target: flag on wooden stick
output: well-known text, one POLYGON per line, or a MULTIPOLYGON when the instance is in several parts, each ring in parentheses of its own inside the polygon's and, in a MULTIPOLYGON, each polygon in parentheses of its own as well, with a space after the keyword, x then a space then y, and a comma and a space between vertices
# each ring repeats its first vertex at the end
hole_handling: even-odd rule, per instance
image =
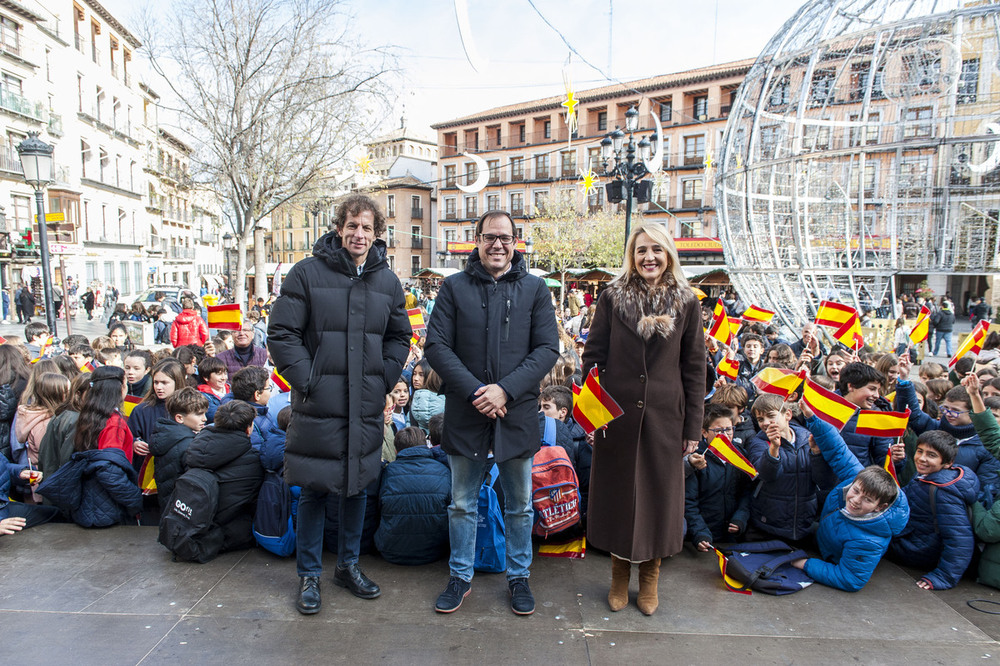
POLYGON ((617 403, 600 385, 597 367, 593 366, 588 374, 582 387, 574 384, 573 418, 588 434, 595 431, 625 413, 617 403))

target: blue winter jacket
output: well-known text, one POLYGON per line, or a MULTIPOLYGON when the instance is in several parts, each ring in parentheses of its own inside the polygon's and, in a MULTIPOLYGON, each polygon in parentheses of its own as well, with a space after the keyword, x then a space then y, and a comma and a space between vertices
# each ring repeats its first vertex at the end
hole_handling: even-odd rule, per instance
POLYGON ((207 384, 201 384, 196 389, 203 394, 208 401, 208 408, 206 412, 206 424, 210 425, 214 423, 214 417, 216 412, 223 402, 227 402, 233 398, 230 392, 221 397, 217 396, 207 384))
POLYGON ((858 517, 853 516, 846 511, 846 495, 855 478, 864 468, 833 426, 813 416, 807 420, 807 425, 828 464, 836 474, 840 484, 828 495, 822 510, 816 539, 823 559, 811 558, 806 561, 805 572, 817 582, 846 591, 853 592, 860 590, 867 584, 879 562, 888 549, 892 537, 902 532, 909 517, 909 506, 905 493, 898 492, 895 500, 885 510, 858 517))
POLYGON ((413 392, 409 417, 410 423, 422 429, 427 434, 429 421, 432 416, 439 413, 443 413, 446 399, 444 395, 433 392, 427 389, 419 389, 413 392))
POLYGON ((979 499, 988 509, 1000 491, 1000 462, 984 446, 973 424, 958 426, 952 425, 946 418, 934 419, 921 410, 911 381, 897 381, 896 404, 899 409, 909 408, 911 412, 909 425, 918 435, 929 430, 942 430, 954 436, 958 441, 959 447, 953 464, 968 467, 976 474, 980 485, 979 499))
POLYGON ((968 508, 975 501, 979 491, 979 483, 974 473, 964 466, 952 466, 926 476, 917 476, 903 488, 910 505, 910 517, 905 529, 892 543, 892 553, 905 565, 931 570, 922 577, 936 589, 949 589, 957 583, 971 562, 974 546, 974 538, 968 508), (933 513, 930 498, 932 487, 937 489, 933 513))
POLYGON ((449 468, 434 457, 430 449, 420 446, 407 448, 398 453, 394 462, 388 464, 383 471, 379 495, 381 518, 374 538, 376 547, 389 563, 404 565, 419 565, 434 562, 449 555, 449 529, 447 508, 451 501, 451 477, 449 468))
MULTIPOLYGON (((703 438, 699 445, 698 452, 705 455, 706 467, 700 470, 695 470, 685 480, 685 516, 688 539, 696 544, 704 541, 715 543, 739 540, 739 535, 744 532, 749 519, 751 479, 746 473, 723 461, 707 448, 708 442, 703 438), (729 533, 728 528, 731 522, 741 528, 738 534, 729 533)), ((741 445, 733 443, 735 447, 743 453, 741 445)))
POLYGON ((36 491, 81 527, 101 527, 130 523, 142 511, 142 496, 137 484, 137 474, 123 451, 116 448, 107 448, 74 453, 70 461, 61 467, 54 474, 45 477, 36 491))
POLYGON ((855 432, 857 425, 859 411, 855 413, 845 425, 840 434, 845 444, 863 468, 872 465, 883 466, 893 440, 889 438, 860 435, 855 432))
POLYGON ((15 482, 15 480, 27 466, 12 463, 2 454, 0 454, 0 520, 4 519, 8 517, 8 511, 7 506, 10 502, 9 498, 11 489, 15 482))
POLYGON ((779 538, 797 540, 804 538, 813 530, 817 514, 816 484, 813 477, 808 431, 793 423, 791 427, 795 442, 782 441, 777 459, 769 454, 769 444, 765 433, 761 431, 752 439, 748 447, 749 459, 759 473, 757 485, 753 492, 750 507, 751 525, 779 538))

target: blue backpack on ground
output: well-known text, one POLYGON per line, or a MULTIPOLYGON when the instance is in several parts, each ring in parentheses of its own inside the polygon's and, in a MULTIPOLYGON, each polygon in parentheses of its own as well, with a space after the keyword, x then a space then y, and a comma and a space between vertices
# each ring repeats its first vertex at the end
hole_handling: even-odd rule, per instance
POLYGON ((748 589, 774 595, 787 595, 805 588, 814 582, 805 572, 792 566, 789 562, 808 557, 804 550, 792 548, 779 539, 763 542, 726 545, 718 545, 717 549, 726 555, 725 575, 743 584, 742 590, 748 589))
POLYGON ((252 529, 255 540, 262 547, 278 556, 285 557, 292 555, 296 549, 295 519, 300 491, 300 487, 289 487, 280 475, 273 471, 267 471, 259 493, 252 529))
POLYGON ((482 486, 478 501, 478 513, 474 567, 475 571, 482 572, 497 573, 506 571, 506 547, 504 518, 497 495, 493 487, 499 476, 498 467, 494 464, 482 486))

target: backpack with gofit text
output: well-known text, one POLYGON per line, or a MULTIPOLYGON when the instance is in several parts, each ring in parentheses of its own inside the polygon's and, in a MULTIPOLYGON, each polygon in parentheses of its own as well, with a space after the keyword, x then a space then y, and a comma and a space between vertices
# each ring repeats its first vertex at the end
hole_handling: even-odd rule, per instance
POLYGON ((205 469, 193 468, 178 477, 160 520, 158 541, 174 554, 174 559, 203 563, 214 559, 223 548, 224 536, 222 528, 214 522, 219 500, 219 481, 214 473, 205 469))

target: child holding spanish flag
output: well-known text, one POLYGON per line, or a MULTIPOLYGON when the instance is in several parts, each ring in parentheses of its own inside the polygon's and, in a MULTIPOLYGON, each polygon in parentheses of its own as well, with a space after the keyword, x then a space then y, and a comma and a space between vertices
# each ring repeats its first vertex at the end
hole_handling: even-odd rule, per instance
POLYGON ((905 528, 909 517, 909 507, 906 495, 901 492, 890 474, 877 465, 863 467, 835 428, 817 417, 805 402, 799 403, 806 420, 806 425, 825 459, 836 475, 839 483, 828 496, 822 509, 816 538, 823 558, 798 559, 790 564, 804 570, 816 582, 850 592, 858 591, 867 584, 879 562, 889 548, 890 540, 905 528))
MULTIPOLYGON (((1000 588, 1000 503, 994 503, 989 510, 977 502, 972 504, 972 523, 975 536, 986 544, 978 564, 978 582, 996 588, 1000 588)), ((969 395, 972 410, 970 416, 983 444, 993 456, 1000 458, 1000 426, 993 414, 985 405, 981 392, 981 382, 977 375, 971 373, 961 380, 969 395)))

